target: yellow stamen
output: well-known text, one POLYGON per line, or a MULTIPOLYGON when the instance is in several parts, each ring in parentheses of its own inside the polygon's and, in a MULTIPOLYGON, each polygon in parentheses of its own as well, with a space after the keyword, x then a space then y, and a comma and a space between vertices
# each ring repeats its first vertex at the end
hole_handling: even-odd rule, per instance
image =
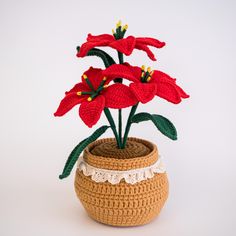
POLYGON ((123 32, 125 29, 125 32, 128 28, 128 25, 127 24, 123 26, 122 28, 123 32))
POLYGON ((147 79, 147 83, 148 82, 151 80, 151 76, 150 75, 147 79))
POLYGON ((143 71, 141 75, 142 79, 144 76, 145 72, 143 71))
POLYGON ((83 74, 83 78, 86 79, 88 78, 86 74, 83 74))
POLYGON ((148 73, 152 72, 151 71, 151 67, 148 67, 147 70, 148 73))
POLYGON ((151 77, 154 73, 154 71, 151 71, 150 74, 151 77))
POLYGON ((92 97, 88 97, 87 101, 92 101, 92 97))
POLYGON ((107 88, 108 86, 108 84, 107 84, 103 86, 103 88, 107 88))
POLYGON ((112 34, 114 35, 115 34, 115 30, 113 28, 112 30, 112 34))
POLYGON ((119 28, 121 25, 121 21, 120 19, 116 25, 116 28, 119 28))
POLYGON ((78 94, 76 95, 81 96, 82 94, 82 92, 80 91, 76 93, 78 94))
POLYGON ((145 65, 142 65, 141 69, 144 71, 145 71, 145 65))
POLYGON ((106 81, 107 79, 107 77, 105 75, 103 78, 103 81, 106 81))

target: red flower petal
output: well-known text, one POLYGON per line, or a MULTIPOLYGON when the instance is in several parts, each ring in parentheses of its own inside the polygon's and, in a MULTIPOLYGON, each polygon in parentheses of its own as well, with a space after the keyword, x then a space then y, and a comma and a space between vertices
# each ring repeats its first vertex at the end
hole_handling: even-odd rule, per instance
POLYGON ((139 50, 145 51, 150 59, 154 61, 156 61, 156 59, 154 55, 150 49, 144 44, 138 43, 136 43, 135 48, 139 50))
POLYGON ((175 79, 171 77, 167 74, 161 71, 155 70, 152 76, 152 77, 154 80, 155 81, 167 82, 167 81, 171 83, 175 83, 174 84, 176 83, 176 79, 175 79))
POLYGON ((110 86, 104 90, 103 94, 106 100, 106 102, 105 106, 111 108, 115 108, 117 109, 124 108, 135 105, 138 102, 136 98, 129 87, 123 84, 118 83, 110 86))
POLYGON ((110 43, 109 46, 123 53, 128 56, 131 54, 134 48, 135 44, 135 38, 132 36, 130 36, 124 39, 122 39, 116 40, 110 43))
POLYGON ((139 37, 137 38, 136 39, 136 43, 143 44, 144 44, 158 48, 163 48, 161 47, 165 46, 165 42, 162 42, 154 38, 144 37, 139 37))
POLYGON ((131 89, 135 95, 139 102, 146 103, 150 101, 154 98, 155 94, 156 94, 157 88, 156 84, 152 83, 131 83, 130 86, 131 89))
MULTIPOLYGON (((174 103, 179 103, 181 100, 181 98, 188 98, 189 96, 189 95, 185 93, 183 89, 176 84, 176 79, 170 77, 170 76, 163 72, 155 70, 151 80, 150 82, 152 83, 156 83, 158 85, 158 89, 160 85, 165 86, 163 87, 168 86, 169 90, 172 90, 173 92, 173 96, 171 99, 169 96, 169 100, 165 98, 167 100, 174 103), (177 94, 178 92, 178 96, 177 94)), ((164 91, 161 91, 162 96, 164 96, 164 91)), ((169 93, 168 91, 167 89, 167 93, 169 93)), ((168 96, 167 94, 165 97, 168 96)), ((162 90, 164 90, 163 88, 162 90)))
POLYGON ((81 83, 77 83, 71 90, 65 92, 66 96, 68 93, 75 93, 81 91, 87 92, 92 90, 87 86, 89 85, 79 82, 81 83))
POLYGON ((105 46, 108 45, 108 43, 107 43, 104 45, 104 43, 102 42, 84 42, 86 43, 82 44, 79 51, 76 55, 78 57, 85 57, 87 55, 88 51, 95 47, 100 46, 105 46))
MULTIPOLYGON (((84 72, 85 76, 86 75, 96 91, 97 87, 98 88, 104 77, 103 72, 103 70, 102 69, 90 67, 87 71, 84 72)), ((82 77, 81 77, 83 82, 82 83, 86 85, 87 86, 88 86, 85 80, 82 75, 82 77)), ((91 89, 88 90, 91 91, 91 89)))
POLYGON ((157 85, 157 90, 156 95, 166 100, 175 104, 177 104, 181 102, 181 97, 179 93, 178 89, 175 84, 170 83, 166 82, 167 83, 161 82, 160 81, 157 85))
POLYGON ((140 81, 141 71, 142 70, 138 67, 132 67, 126 64, 127 65, 118 64, 114 64, 112 65, 103 71, 103 75, 108 76, 112 79, 119 78, 125 78, 132 81, 140 81))
POLYGON ((182 98, 188 98, 191 97, 187 94, 185 92, 182 88, 177 85, 176 86, 179 93, 182 98))
POLYGON ((96 36, 92 36, 91 34, 88 34, 87 40, 88 41, 81 45, 79 52, 77 53, 77 57, 83 57, 87 55, 88 51, 95 47, 102 46, 108 46, 111 42, 115 41, 115 40, 114 36, 107 34, 100 35, 96 36))
POLYGON ((92 126, 96 124, 100 117, 105 105, 105 100, 104 96, 100 95, 93 100, 89 102, 90 101, 85 101, 82 103, 81 104, 79 110, 79 114, 81 118, 87 126, 91 128, 92 126))
POLYGON ((101 41, 107 41, 111 42, 115 40, 114 36, 113 36, 109 34, 103 34, 95 36, 91 35, 93 34, 88 34, 87 39, 87 41, 94 41, 92 42, 101 41))
POLYGON ((130 70, 132 74, 133 74, 137 81, 140 81, 142 72, 142 69, 140 67, 136 66, 130 66, 129 63, 128 64, 127 62, 123 64, 126 65, 128 67, 129 67, 130 70))
POLYGON ((68 93, 64 98, 60 103, 60 104, 57 110, 54 114, 54 116, 62 116, 70 110, 75 106, 78 104, 80 104, 85 98, 86 100, 86 96, 79 96, 75 93, 68 93))

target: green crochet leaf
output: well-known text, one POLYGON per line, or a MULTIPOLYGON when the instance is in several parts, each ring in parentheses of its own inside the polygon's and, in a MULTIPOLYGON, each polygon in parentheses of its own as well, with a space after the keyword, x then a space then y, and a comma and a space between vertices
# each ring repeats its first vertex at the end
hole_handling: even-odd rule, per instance
POLYGON ((177 132, 175 127, 172 123, 171 121, 170 121, 166 118, 160 115, 146 113, 144 112, 140 113, 139 113, 133 116, 132 121, 132 123, 137 123, 145 121, 151 120, 160 132, 169 138, 173 140, 177 140, 177 132))
POLYGON ((98 139, 110 126, 103 126, 99 128, 98 128, 93 134, 79 143, 73 150, 69 156, 67 160, 62 173, 59 177, 61 179, 65 178, 69 176, 75 164, 83 150, 91 143, 98 139))
MULTIPOLYGON (((100 57, 103 61, 104 64, 106 68, 112 65, 112 64, 116 64, 113 58, 108 54, 104 51, 96 48, 94 48, 90 50, 89 51, 87 54, 87 56, 95 56, 100 57)), ((78 53, 80 49, 80 46, 78 46, 77 49, 78 53)))

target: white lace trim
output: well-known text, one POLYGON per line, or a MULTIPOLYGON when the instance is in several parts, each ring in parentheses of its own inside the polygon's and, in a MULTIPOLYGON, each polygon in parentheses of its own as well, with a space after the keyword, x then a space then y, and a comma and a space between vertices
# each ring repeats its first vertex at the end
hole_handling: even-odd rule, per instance
POLYGON ((82 157, 79 159, 77 168, 81 171, 83 171, 84 176, 91 176, 92 180, 96 182, 103 182, 107 181, 112 184, 117 184, 123 179, 124 179, 126 183, 133 184, 152 178, 153 178, 155 173, 164 173, 166 170, 161 157, 160 155, 158 159, 153 165, 143 168, 134 169, 125 171, 121 171, 104 169, 97 168, 90 165, 84 161, 82 157))

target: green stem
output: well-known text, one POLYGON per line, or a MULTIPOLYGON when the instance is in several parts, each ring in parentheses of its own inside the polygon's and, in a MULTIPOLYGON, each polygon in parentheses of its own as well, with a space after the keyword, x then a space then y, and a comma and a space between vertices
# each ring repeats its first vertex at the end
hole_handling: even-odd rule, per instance
POLYGON ((122 109, 119 109, 118 112, 118 125, 119 139, 121 145, 122 143, 122 109))
POLYGON ((116 128, 116 126, 113 119, 109 109, 108 108, 104 108, 104 112, 109 123, 114 134, 117 144, 118 148, 121 148, 121 144, 120 141, 116 128))
POLYGON ((136 111, 138 104, 139 103, 135 104, 136 105, 132 106, 127 122, 125 130, 125 132, 123 140, 122 149, 124 149, 125 148, 128 136, 132 122, 132 119, 136 111))
POLYGON ((124 60, 123 53, 122 53, 118 51, 118 53, 119 63, 122 64, 124 63, 124 60))

